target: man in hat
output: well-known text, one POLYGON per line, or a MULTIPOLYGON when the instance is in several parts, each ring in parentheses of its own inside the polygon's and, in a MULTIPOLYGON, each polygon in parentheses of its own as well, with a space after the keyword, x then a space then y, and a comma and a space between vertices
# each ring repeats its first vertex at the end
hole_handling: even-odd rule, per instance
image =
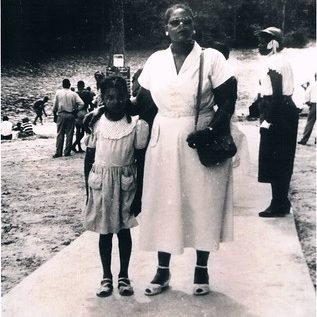
POLYGON ((272 195, 272 199, 269 206, 263 211, 259 213, 259 217, 282 217, 286 215, 290 212, 291 205, 288 196, 290 182, 293 171, 293 166, 296 147, 296 142, 298 123, 298 111, 292 99, 294 87, 293 74, 291 66, 282 53, 283 45, 283 38, 282 31, 275 27, 269 27, 257 32, 258 40, 258 49, 260 54, 266 57, 266 62, 259 80, 259 91, 261 95, 260 112, 260 140, 258 174, 258 182, 271 183, 272 195))

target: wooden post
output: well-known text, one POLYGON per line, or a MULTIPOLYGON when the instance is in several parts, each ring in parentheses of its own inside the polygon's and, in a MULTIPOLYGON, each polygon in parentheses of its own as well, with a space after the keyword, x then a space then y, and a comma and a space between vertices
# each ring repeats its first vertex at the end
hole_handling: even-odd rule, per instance
POLYGON ((124 35, 124 19, 123 0, 111 0, 109 5, 111 22, 110 23, 110 33, 109 38, 110 42, 109 53, 109 63, 108 61, 109 66, 113 66, 113 54, 125 54, 124 35))

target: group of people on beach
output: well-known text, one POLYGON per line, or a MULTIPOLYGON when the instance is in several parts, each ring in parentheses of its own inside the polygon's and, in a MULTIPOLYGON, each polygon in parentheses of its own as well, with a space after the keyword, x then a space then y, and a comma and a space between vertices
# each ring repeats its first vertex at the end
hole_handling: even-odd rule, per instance
MULTIPOLYGON (((119 243, 120 269, 117 281, 118 293, 123 296, 131 296, 134 292, 128 273, 132 247, 131 229, 140 223, 140 250, 157 251, 157 267, 152 280, 145 288, 144 295, 151 296, 159 294, 169 287, 171 276, 170 263, 172 254, 182 254, 185 248, 196 249, 196 261, 193 270, 193 294, 197 296, 209 294, 210 290, 208 268, 210 252, 218 250, 220 242, 232 241, 233 234, 233 159, 229 158, 210 167, 204 166, 199 160, 196 147, 197 143, 220 136, 233 134, 234 127, 231 119, 234 114, 237 95, 237 79, 227 59, 229 54, 220 51, 224 46, 203 49, 196 41, 194 15, 190 7, 183 4, 175 4, 168 8, 164 16, 165 33, 171 43, 168 48, 154 52, 133 78, 132 97, 130 97, 126 80, 119 75, 105 76, 101 73, 95 73, 98 95, 93 99, 82 81, 77 83, 78 92, 73 92, 68 78, 62 81, 63 88, 57 91, 53 106, 54 121, 58 124, 55 157, 70 156, 71 151, 82 152, 81 141, 86 132, 86 149, 84 167, 87 197, 83 213, 85 229, 99 233, 99 251, 103 273, 96 295, 100 297, 108 297, 114 290, 111 263, 113 234, 117 235, 119 243), (197 126, 195 130, 195 120, 198 84, 201 88, 201 98, 197 126), (76 140, 73 144, 73 133, 76 125, 76 140)), ((266 58, 259 81, 260 146, 259 150, 258 181, 271 184, 272 198, 268 207, 259 213, 260 217, 283 217, 290 213, 291 207, 288 194, 294 163, 299 113, 292 99, 294 87, 292 68, 283 54, 283 34, 276 26, 257 31, 259 53, 266 58)), ((240 147, 237 143, 239 155, 240 147)))

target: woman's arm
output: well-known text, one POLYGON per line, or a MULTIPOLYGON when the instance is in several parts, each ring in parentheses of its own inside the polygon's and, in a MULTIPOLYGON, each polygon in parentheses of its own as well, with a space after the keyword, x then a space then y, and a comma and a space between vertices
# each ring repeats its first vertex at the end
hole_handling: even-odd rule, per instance
POLYGON ((190 134, 187 139, 189 146, 195 148, 196 144, 203 143, 207 143, 215 135, 225 135, 230 133, 230 120, 233 113, 234 113, 237 96, 237 82, 236 78, 232 76, 226 81, 215 89, 214 90, 215 101, 218 107, 218 108, 211 122, 207 128, 203 130, 199 130, 190 134))
POLYGON ((261 112, 260 116, 261 128, 268 128, 275 121, 274 119, 278 111, 280 105, 282 101, 283 94, 282 93, 282 75, 275 70, 269 69, 268 74, 270 78, 272 89, 272 96, 264 96, 262 101, 260 105, 260 112, 261 112))
POLYGON ((213 129, 215 133, 220 134, 227 134, 230 130, 230 120, 235 110, 235 105, 237 97, 237 82, 236 78, 232 76, 226 81, 218 87, 214 89, 215 102, 218 108, 209 126, 209 127, 213 129))
POLYGON ((131 115, 141 115, 146 112, 152 107, 154 103, 152 98, 151 95, 150 91, 140 86, 140 87, 137 93, 135 101, 131 106, 131 115))

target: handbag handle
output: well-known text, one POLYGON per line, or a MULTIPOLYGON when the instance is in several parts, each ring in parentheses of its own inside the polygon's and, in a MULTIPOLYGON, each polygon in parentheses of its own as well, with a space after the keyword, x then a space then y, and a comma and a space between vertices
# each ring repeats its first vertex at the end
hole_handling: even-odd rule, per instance
POLYGON ((200 55, 199 72, 199 76, 197 92, 195 110, 195 131, 197 130, 197 126, 199 114, 200 106, 201 102, 202 88, 203 76, 204 58, 203 50, 202 50, 200 55))

